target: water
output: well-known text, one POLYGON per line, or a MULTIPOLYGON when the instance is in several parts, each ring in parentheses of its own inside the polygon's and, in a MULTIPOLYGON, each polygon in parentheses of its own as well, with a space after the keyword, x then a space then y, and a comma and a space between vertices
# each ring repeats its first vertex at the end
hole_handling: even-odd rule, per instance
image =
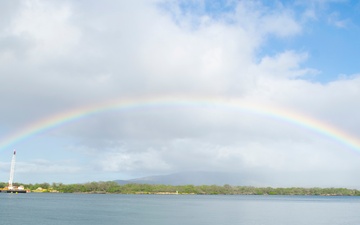
POLYGON ((226 225, 290 225, 338 225, 349 225, 360 224, 360 197, 283 196, 222 196, 164 195, 123 195, 70 194, 47 194, 43 193, 11 194, 1 193, 0 198, 0 217, 1 224, 14 225, 115 225, 226 225))

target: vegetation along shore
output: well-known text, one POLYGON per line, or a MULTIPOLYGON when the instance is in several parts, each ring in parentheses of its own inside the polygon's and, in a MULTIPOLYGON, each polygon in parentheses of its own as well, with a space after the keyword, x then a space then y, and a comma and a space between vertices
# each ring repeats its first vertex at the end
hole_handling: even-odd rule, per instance
MULTIPOLYGON (((225 185, 221 186, 215 185, 202 185, 198 186, 190 185, 183 185, 175 186, 171 185, 149 184, 129 184, 121 185, 112 181, 106 182, 92 182, 81 184, 44 183, 38 184, 25 184, 17 183, 18 186, 23 185, 28 190, 32 192, 49 192, 72 193, 89 193, 138 194, 193 194, 202 195, 200 194, 209 195, 308 195, 331 196, 360 196, 360 190, 343 188, 305 188, 297 187, 281 188, 263 187, 241 186, 237 186, 225 185)), ((8 183, 0 183, 0 188, 4 188, 8 183)))

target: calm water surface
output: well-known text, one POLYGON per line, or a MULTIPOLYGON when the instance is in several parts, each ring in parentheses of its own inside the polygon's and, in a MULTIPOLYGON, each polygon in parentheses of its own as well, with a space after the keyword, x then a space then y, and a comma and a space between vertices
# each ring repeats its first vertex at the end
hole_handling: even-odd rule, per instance
POLYGON ((155 195, 126 195, 66 194, 38 194, 34 193, 22 194, 10 194, 0 193, 0 208, 1 224, 13 225, 111 225, 121 224, 126 225, 223 225, 248 225, 335 225, 360 225, 360 197, 327 197, 305 196, 207 196, 173 195, 169 196, 155 195))

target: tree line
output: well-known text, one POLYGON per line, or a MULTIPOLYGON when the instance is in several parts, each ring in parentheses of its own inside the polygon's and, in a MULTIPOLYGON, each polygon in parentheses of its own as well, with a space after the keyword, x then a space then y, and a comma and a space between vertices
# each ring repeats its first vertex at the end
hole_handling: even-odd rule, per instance
MULTIPOLYGON (((360 190, 343 188, 316 188, 318 187, 310 188, 293 187, 283 188, 263 187, 243 186, 232 186, 227 184, 222 186, 216 185, 202 185, 198 186, 192 185, 181 185, 173 186, 175 185, 152 184, 138 184, 134 183, 121 185, 113 181, 109 181, 105 182, 92 182, 81 184, 45 183, 27 184, 15 183, 16 186, 22 185, 27 189, 31 191, 41 190, 41 192, 81 193, 103 193, 126 194, 175 194, 218 195, 310 195, 333 196, 360 196, 360 190)), ((0 183, 0 188, 6 187, 8 183, 0 183)))

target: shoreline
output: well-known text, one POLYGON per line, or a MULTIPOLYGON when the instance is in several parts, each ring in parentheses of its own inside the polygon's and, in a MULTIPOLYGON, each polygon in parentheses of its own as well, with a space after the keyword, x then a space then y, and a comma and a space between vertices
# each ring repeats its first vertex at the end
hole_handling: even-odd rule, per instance
MULTIPOLYGON (((28 190, 33 193, 80 193, 103 194, 131 194, 146 195, 150 194, 157 195, 286 195, 290 196, 294 195, 311 196, 360 196, 360 190, 356 189, 340 188, 336 188, 332 187, 328 188, 311 187, 313 188, 291 187, 282 188, 264 187, 242 186, 233 186, 226 184, 222 186, 216 185, 201 185, 197 186, 189 184, 190 185, 176 185, 150 184, 138 184, 134 183, 128 184, 119 184, 112 181, 106 182, 93 182, 81 184, 68 184, 56 183, 50 184, 46 183, 38 184, 21 184, 28 190)), ((3 187, 5 183, 0 183, 3 187)), ((1 189, 5 188, 0 186, 1 189)))

